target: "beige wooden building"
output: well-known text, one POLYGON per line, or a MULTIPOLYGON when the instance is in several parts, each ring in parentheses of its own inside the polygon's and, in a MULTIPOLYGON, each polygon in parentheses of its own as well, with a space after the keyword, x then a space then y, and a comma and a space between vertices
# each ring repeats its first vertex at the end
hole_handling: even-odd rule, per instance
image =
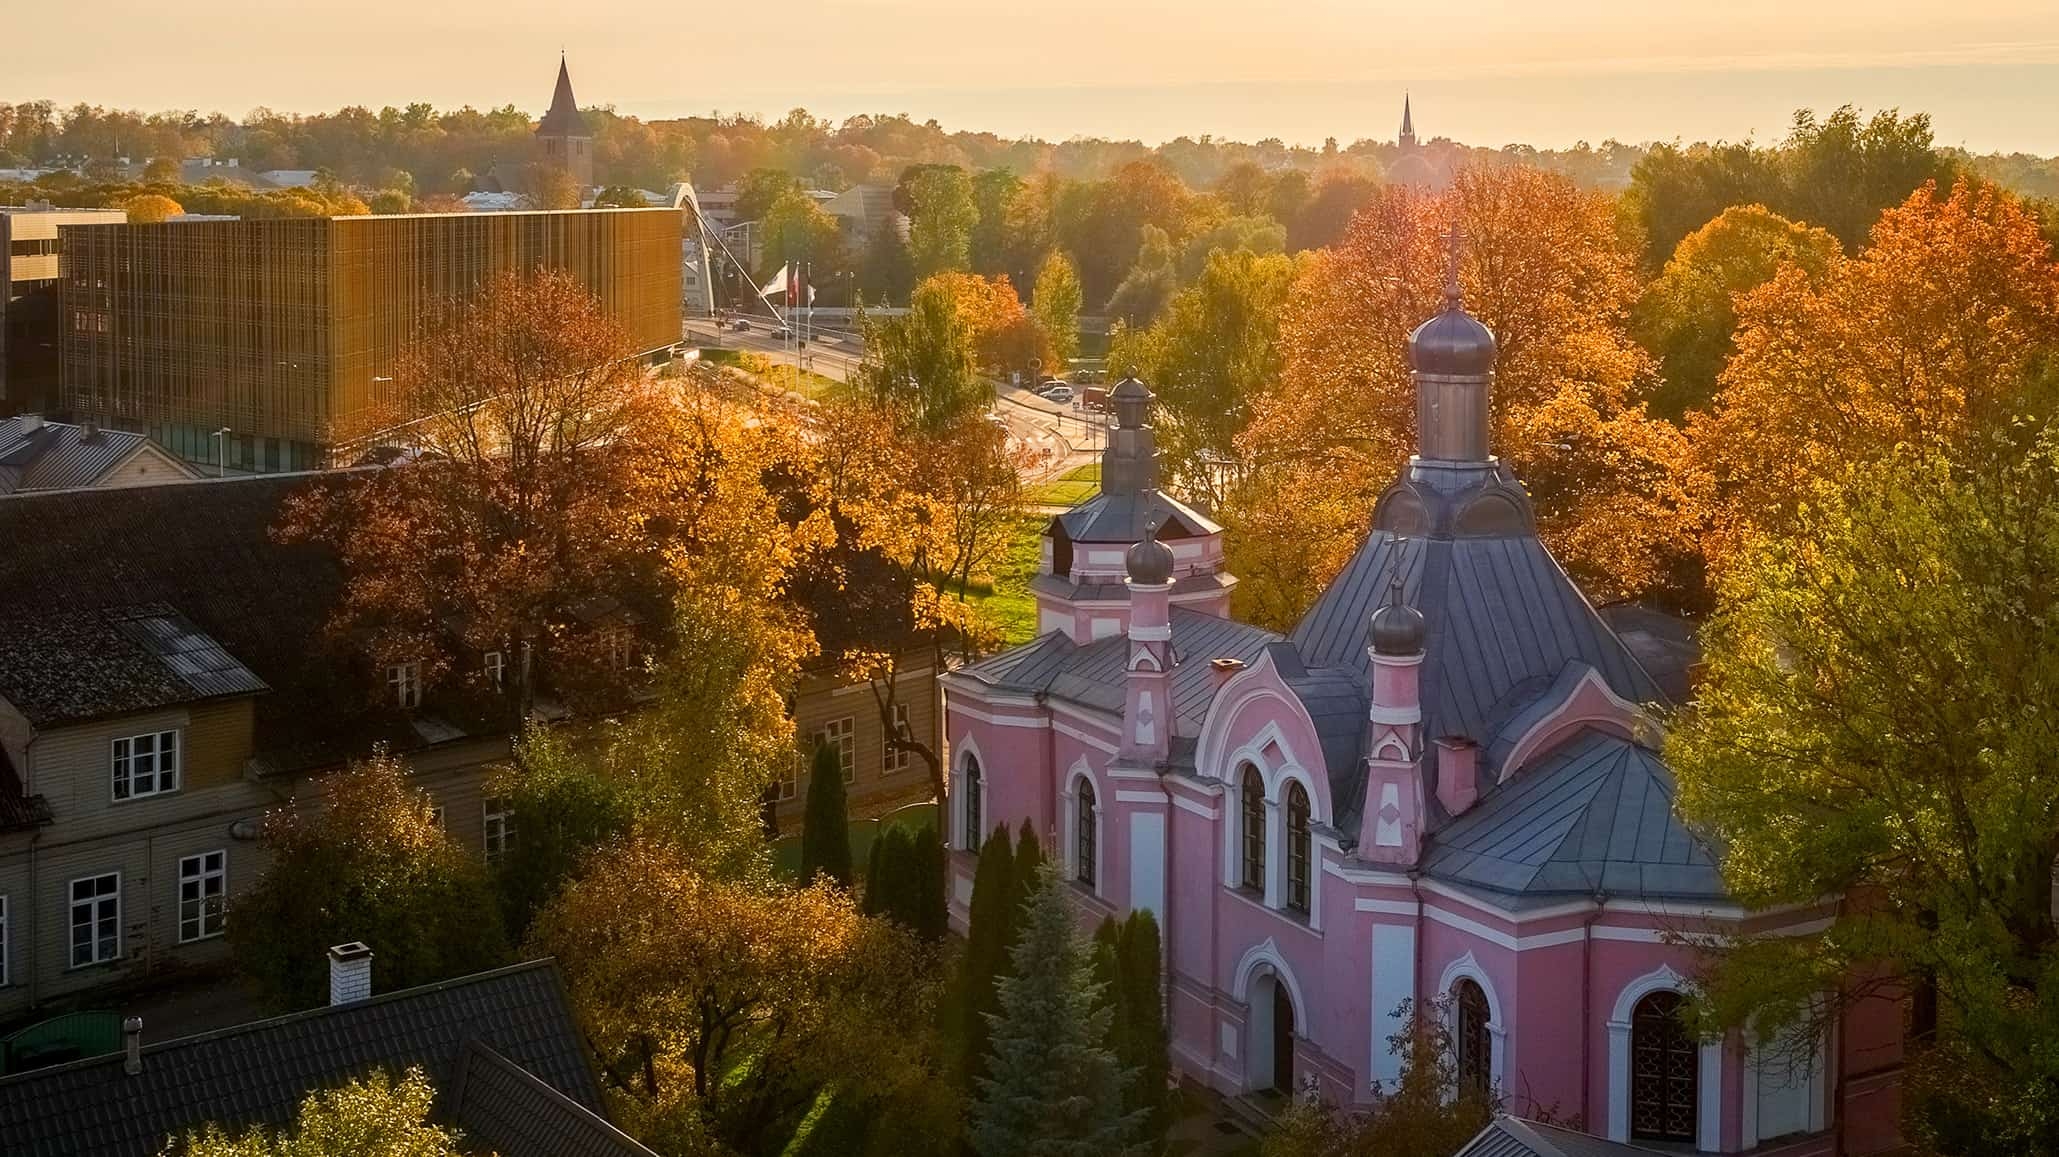
MULTIPOLYGON (((830 668, 805 672, 795 689, 790 708, 795 720, 797 752, 790 774, 776 785, 778 830, 782 835, 798 833, 805 808, 812 754, 819 744, 836 748, 844 769, 848 814, 855 819, 884 815, 900 807, 934 798, 930 768, 920 754, 906 748, 896 749, 887 742, 886 719, 881 710, 882 689, 869 680, 855 679, 830 668)), ((942 757, 938 673, 931 656, 905 655, 894 673, 891 709, 903 735, 942 757)))

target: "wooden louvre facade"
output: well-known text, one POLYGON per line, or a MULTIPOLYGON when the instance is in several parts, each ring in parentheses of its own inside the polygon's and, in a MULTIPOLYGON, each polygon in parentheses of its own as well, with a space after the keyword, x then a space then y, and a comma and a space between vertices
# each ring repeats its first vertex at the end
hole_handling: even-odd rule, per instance
POLYGON ((554 268, 573 273, 626 329, 639 353, 661 350, 679 341, 681 217, 675 210, 613 210, 186 221, 68 229, 63 301, 62 389, 69 409, 113 427, 146 432, 180 457, 237 471, 324 468, 331 441, 378 402, 419 322, 440 298, 468 295, 503 271, 554 268), (214 432, 227 427, 226 446, 217 446, 214 432))

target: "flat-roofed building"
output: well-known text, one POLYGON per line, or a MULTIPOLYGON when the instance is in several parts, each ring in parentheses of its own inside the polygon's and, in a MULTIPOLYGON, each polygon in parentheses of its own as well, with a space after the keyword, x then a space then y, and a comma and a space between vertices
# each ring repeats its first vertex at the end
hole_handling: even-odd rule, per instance
POLYGON ((59 283, 62 267, 59 240, 60 226, 125 223, 124 210, 91 210, 0 208, 0 414, 53 412, 59 405, 59 344, 60 326, 59 283))
POLYGON ((504 270, 563 269, 585 284, 643 353, 667 349, 681 338, 681 214, 673 208, 475 214, 433 214, 132 224, 61 230, 67 258, 62 295, 62 397, 72 412, 115 428, 144 432, 179 457, 236 471, 276 471, 326 467, 338 436, 353 435, 375 407, 391 402, 395 371, 419 324, 439 299, 468 296, 504 270))

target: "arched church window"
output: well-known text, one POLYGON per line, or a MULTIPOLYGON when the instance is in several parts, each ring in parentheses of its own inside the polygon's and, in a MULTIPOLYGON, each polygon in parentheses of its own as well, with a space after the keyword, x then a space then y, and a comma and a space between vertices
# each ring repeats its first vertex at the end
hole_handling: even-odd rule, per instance
POLYGON ((963 807, 962 819, 963 827, 963 846, 967 851, 978 852, 983 838, 982 825, 982 772, 976 756, 968 755, 965 760, 962 783, 963 807))
POLYGON ((1455 1018, 1454 1048, 1460 1091, 1483 1097, 1489 1094, 1491 1083, 1491 1039, 1489 1027, 1491 1011, 1486 995, 1480 984, 1469 978, 1461 978, 1452 989, 1455 1018))
POLYGON ((1632 1139, 1691 1143, 1697 1140, 1699 1042, 1691 1035, 1682 1017, 1683 998, 1676 992, 1662 991, 1646 995, 1634 1008, 1631 1032, 1631 1129, 1632 1139))
POLYGON ((1312 853, 1310 827, 1310 801, 1305 789, 1298 783, 1289 783, 1286 803, 1287 829, 1286 837, 1287 855, 1286 907, 1305 916, 1310 910, 1312 853))
POLYGON ((1097 861, 1096 857, 1097 810, 1093 784, 1082 777, 1078 784, 1075 830, 1075 879, 1091 888, 1096 884, 1097 861))
POLYGON ((1266 811, 1263 782, 1256 768, 1246 765, 1242 776, 1240 804, 1241 820, 1241 883, 1244 888, 1263 894, 1265 890, 1266 856, 1266 811))

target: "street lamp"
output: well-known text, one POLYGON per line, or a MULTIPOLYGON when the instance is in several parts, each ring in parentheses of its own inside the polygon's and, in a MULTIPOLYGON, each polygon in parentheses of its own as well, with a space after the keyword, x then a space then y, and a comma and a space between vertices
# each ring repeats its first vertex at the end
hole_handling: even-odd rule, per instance
POLYGON ((218 478, 225 476, 225 464, 226 438, 231 432, 231 427, 224 426, 213 433, 212 437, 218 442, 218 467, 217 474, 218 478))

